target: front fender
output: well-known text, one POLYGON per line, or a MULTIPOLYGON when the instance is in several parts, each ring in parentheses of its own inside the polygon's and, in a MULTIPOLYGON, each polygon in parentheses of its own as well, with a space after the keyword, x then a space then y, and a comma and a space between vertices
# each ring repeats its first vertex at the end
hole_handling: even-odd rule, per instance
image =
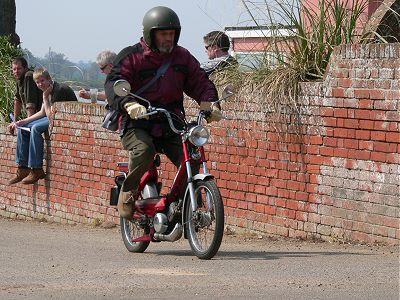
POLYGON ((193 176, 193 182, 200 181, 198 180, 212 179, 215 177, 209 173, 201 173, 199 174, 195 174, 197 175, 193 176))

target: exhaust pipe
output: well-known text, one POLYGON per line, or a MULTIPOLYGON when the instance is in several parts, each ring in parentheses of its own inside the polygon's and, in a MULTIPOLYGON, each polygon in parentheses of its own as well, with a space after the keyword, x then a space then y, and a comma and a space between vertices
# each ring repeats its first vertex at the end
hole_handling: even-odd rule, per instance
POLYGON ((165 234, 157 233, 154 234, 154 239, 158 240, 159 241, 165 241, 172 242, 176 241, 181 238, 183 231, 183 226, 179 223, 177 223, 171 233, 166 235, 165 234))

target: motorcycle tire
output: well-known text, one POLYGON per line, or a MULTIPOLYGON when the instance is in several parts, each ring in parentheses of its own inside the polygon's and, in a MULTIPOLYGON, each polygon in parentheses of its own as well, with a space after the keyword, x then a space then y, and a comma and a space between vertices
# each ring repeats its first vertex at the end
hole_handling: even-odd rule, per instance
POLYGON ((122 238, 126 248, 129 252, 142 253, 146 250, 150 243, 146 241, 138 242, 132 242, 136 238, 142 236, 147 233, 149 233, 149 229, 143 227, 139 224, 139 220, 134 219, 130 220, 120 217, 120 223, 122 238))
MULTIPOLYGON (((150 229, 148 225, 141 225, 137 219, 129 220, 124 218, 120 218, 121 233, 122 235, 123 241, 126 247, 129 252, 142 253, 147 249, 150 243, 149 241, 133 242, 134 239, 149 233, 150 229)), ((142 199, 144 200, 148 198, 157 197, 158 195, 157 186, 158 185, 152 182, 148 182, 144 188, 141 194, 142 199)))
POLYGON ((197 210, 193 212, 190 197, 190 193, 186 193, 185 220, 184 219, 186 233, 191 249, 196 256, 201 259, 211 259, 218 251, 222 241, 224 226, 224 209, 221 194, 214 180, 210 179, 205 181, 201 180, 194 183, 194 191, 198 206, 197 210), (207 198, 208 198, 211 205, 209 206, 207 198))

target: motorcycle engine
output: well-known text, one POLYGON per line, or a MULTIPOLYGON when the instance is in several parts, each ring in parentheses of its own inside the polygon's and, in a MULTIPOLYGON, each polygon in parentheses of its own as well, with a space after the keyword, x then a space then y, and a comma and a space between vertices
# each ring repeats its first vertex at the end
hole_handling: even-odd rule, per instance
POLYGON ((166 232, 168 228, 168 220, 166 215, 162 213, 157 213, 154 217, 153 221, 153 225, 156 232, 158 233, 162 233, 162 234, 166 232))
MULTIPOLYGON (((171 223, 176 223, 181 221, 182 214, 181 213, 180 207, 180 203, 176 202, 172 202, 169 207, 167 215, 168 217, 168 221, 171 223)), ((181 200, 180 201, 181 203, 181 200)))

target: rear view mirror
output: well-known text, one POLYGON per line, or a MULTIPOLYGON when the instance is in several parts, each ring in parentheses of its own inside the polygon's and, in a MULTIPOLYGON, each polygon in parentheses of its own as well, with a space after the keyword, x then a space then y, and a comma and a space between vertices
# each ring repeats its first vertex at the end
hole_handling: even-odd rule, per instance
POLYGON ((225 99, 233 95, 234 93, 234 89, 232 85, 228 85, 223 89, 222 94, 222 99, 225 99))
POLYGON ((128 81, 124 80, 120 79, 122 80, 118 80, 114 83, 113 88, 114 92, 119 96, 127 96, 130 92, 131 87, 128 81))

